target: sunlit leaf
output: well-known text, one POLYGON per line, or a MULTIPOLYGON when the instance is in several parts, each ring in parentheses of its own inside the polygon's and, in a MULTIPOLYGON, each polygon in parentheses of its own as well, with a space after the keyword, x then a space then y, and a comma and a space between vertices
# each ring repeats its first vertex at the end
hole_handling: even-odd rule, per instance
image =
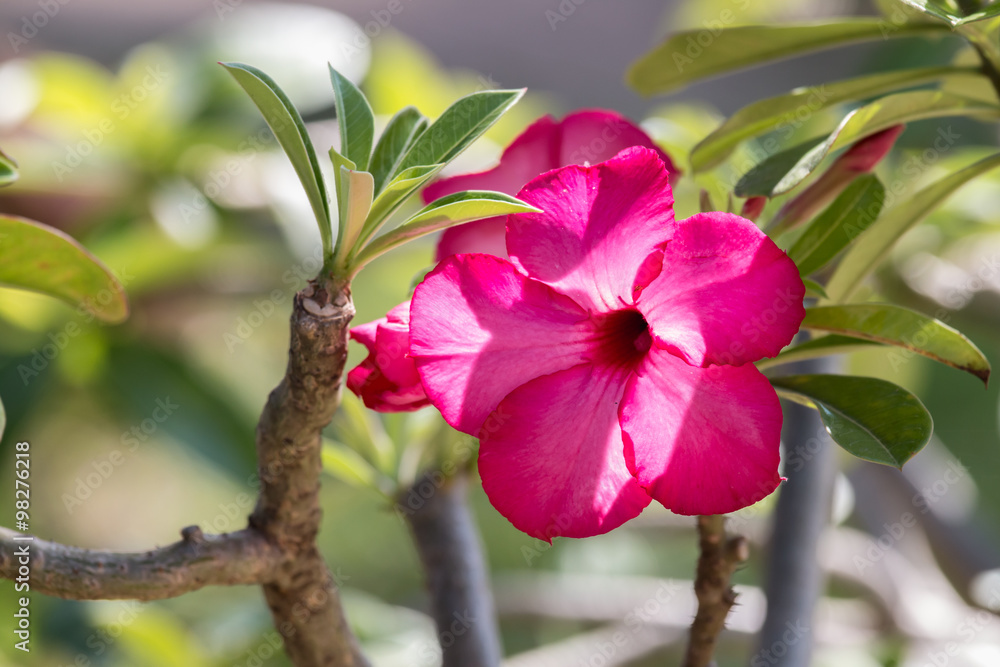
POLYGON ((886 256, 896 241, 907 231, 927 216, 960 187, 975 177, 1000 165, 1000 154, 995 154, 940 179, 884 213, 879 220, 863 233, 846 253, 826 286, 831 300, 842 304, 854 295, 864 279, 886 256))
POLYGON ((19 176, 17 165, 15 161, 0 150, 0 187, 8 185, 16 181, 19 176))
POLYGON ((765 359, 755 362, 758 369, 762 370, 783 364, 834 355, 851 353, 870 349, 874 347, 884 347, 881 343, 852 337, 830 334, 787 348, 773 358, 765 359))
POLYGON ((60 231, 33 221, 13 216, 0 215, 0 283, 46 294, 62 300, 83 312, 90 312, 106 322, 119 323, 128 317, 128 303, 123 286, 108 268, 74 239, 60 231))
POLYGON ((962 333, 936 319, 903 307, 885 304, 866 303, 808 308, 802 327, 851 337, 864 339, 903 348, 972 374, 987 383, 990 373, 990 364, 981 351, 962 333))
POLYGON ((928 443, 933 431, 933 423, 929 413, 917 397, 897 385, 876 378, 833 375, 799 375, 769 379, 779 394, 817 409, 823 422, 834 441, 850 453, 862 459, 899 468, 928 443))
POLYGON ((828 298, 828 295, 822 285, 815 281, 806 277, 802 277, 803 283, 806 288, 806 295, 811 297, 828 298))
POLYGON ((358 266, 363 265, 380 255, 402 244, 421 236, 453 226, 480 219, 517 213, 532 212, 540 212, 535 208, 507 194, 488 191, 464 191, 442 197, 429 204, 392 230, 374 240, 358 257, 358 266))
POLYGON ((358 170, 367 171, 374 137, 374 117, 371 107, 363 94, 351 81, 339 73, 330 64, 329 69, 335 96, 335 103, 341 142, 341 154, 356 164, 358 170))
POLYGON ((392 494, 394 486, 391 480, 382 474, 357 452, 344 444, 324 438, 321 454, 323 470, 337 478, 356 487, 373 489, 382 494, 388 496, 392 494))
POLYGON ((936 24, 905 24, 901 26, 887 26, 885 21, 874 19, 841 19, 833 22, 769 26, 741 26, 721 29, 713 34, 703 29, 674 33, 665 42, 633 64, 627 74, 627 83, 644 95, 661 94, 677 90, 697 80, 808 52, 864 41, 870 41, 901 36, 947 34, 947 27, 936 24), (707 44, 698 43, 706 33, 713 39, 707 44))
POLYGON ((850 145, 867 136, 894 126, 918 120, 948 116, 1000 117, 1000 106, 936 90, 904 92, 883 97, 852 111, 829 136, 803 153, 791 167, 787 167, 787 156, 783 153, 766 159, 745 175, 736 185, 734 191, 739 196, 744 197, 761 195, 771 197, 787 192, 806 179, 830 152, 850 145), (771 162, 780 163, 776 169, 771 162))
POLYGON ((332 255, 333 241, 328 197, 314 148, 299 113, 280 87, 266 74, 254 67, 238 63, 221 63, 247 93, 261 113, 291 162, 304 188, 319 226, 323 244, 327 256, 332 255))
POLYGON ((885 199, 885 189, 874 174, 865 174, 849 185, 807 228, 787 252, 789 256, 797 265, 802 276, 806 276, 821 268, 836 256, 877 219, 885 199))
POLYGON ((515 90, 495 90, 476 92, 461 98, 453 104, 421 134, 408 150, 400 163, 399 170, 422 165, 445 164, 455 158, 490 127, 523 96, 525 89, 515 90))
POLYGON ((374 150, 370 165, 370 172, 373 176, 375 194, 380 193, 384 184, 395 176, 398 166, 406 151, 427 127, 428 121, 415 107, 406 107, 399 112, 390 120, 382 134, 374 150))
POLYGON ((847 80, 800 88, 784 95, 757 101, 735 112, 717 129, 695 146, 690 155, 691 168, 696 172, 712 168, 723 161, 744 141, 786 125, 798 126, 804 112, 811 116, 825 109, 845 102, 861 100, 899 89, 936 81, 945 82, 975 79, 990 83, 975 67, 934 67, 900 70, 869 75, 847 80))
POLYGON ((361 244, 366 243, 384 224, 391 215, 405 202, 440 171, 442 164, 412 167, 403 171, 394 178, 375 199, 373 203, 361 237, 361 244))
POLYGON ((373 201, 373 178, 370 173, 362 171, 353 171, 343 166, 340 169, 341 190, 346 194, 339 202, 340 228, 343 236, 338 240, 341 256, 346 256, 351 253, 361 235, 365 221, 370 211, 373 201))

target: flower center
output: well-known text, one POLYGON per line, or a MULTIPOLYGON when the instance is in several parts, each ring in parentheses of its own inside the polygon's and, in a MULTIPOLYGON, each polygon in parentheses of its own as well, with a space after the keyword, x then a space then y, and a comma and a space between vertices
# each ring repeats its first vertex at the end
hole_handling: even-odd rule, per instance
POLYGON ((618 310, 602 316, 596 322, 595 350, 596 354, 595 363, 634 366, 643 358, 652 345, 652 340, 648 324, 641 313, 634 309, 618 310))

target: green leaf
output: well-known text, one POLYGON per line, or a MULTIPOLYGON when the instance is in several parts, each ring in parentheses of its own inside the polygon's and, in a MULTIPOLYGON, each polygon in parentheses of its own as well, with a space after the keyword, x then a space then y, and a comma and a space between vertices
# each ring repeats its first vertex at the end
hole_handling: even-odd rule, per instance
POLYGON ((969 15, 965 17, 961 17, 955 25, 962 26, 993 19, 1000 17, 1000 3, 994 3, 980 11, 969 15))
MULTIPOLYGON (((922 90, 894 94, 880 98, 849 113, 828 137, 804 153, 800 159, 783 174, 777 169, 768 170, 769 179, 754 180, 754 191, 748 191, 744 182, 749 173, 736 185, 735 193, 742 197, 757 195, 772 197, 785 193, 806 179, 829 152, 848 146, 865 137, 893 126, 919 120, 947 116, 1000 117, 1000 106, 938 90, 922 90)), ((779 159, 780 154, 761 162, 751 172, 764 169, 768 162, 779 159)))
POLYGON ((0 215, 0 283, 42 293, 62 300, 79 309, 88 311, 106 322, 117 323, 127 319, 129 308, 124 288, 111 271, 74 239, 60 231, 30 220, 13 216, 0 215))
POLYGON ((338 241, 339 255, 345 257, 352 254, 361 235, 366 219, 369 214, 373 201, 373 178, 370 173, 362 171, 353 171, 342 165, 340 169, 341 190, 346 194, 339 202, 339 209, 341 237, 338 241))
POLYGON ((734 186, 734 194, 741 197, 762 196, 769 198, 773 196, 774 186, 782 179, 815 147, 824 141, 825 137, 817 137, 783 150, 761 161, 745 173, 734 186))
POLYGON ((886 21, 875 19, 842 19, 837 21, 774 26, 738 26, 711 32, 703 29, 672 34, 665 42, 633 64, 627 74, 627 83, 643 95, 663 94, 682 88, 694 81, 800 54, 863 41, 881 40, 886 38, 926 34, 945 34, 948 28, 935 24, 905 24, 901 26, 887 26, 886 21), (708 34, 713 40, 707 45, 699 43, 708 34))
POLYGON ((988 79, 980 74, 978 68, 934 67, 885 72, 847 80, 800 88, 787 94, 755 102, 734 113, 717 129, 693 148, 690 157, 693 172, 704 171, 722 163, 743 141, 787 125, 796 126, 801 123, 802 112, 806 111, 810 116, 840 103, 860 100, 884 94, 890 91, 935 81, 976 78, 988 83, 988 79))
POLYGON ((370 165, 370 172, 373 176, 375 193, 378 194, 386 183, 395 176, 399 164, 403 157, 405 152, 427 127, 429 121, 415 107, 406 107, 400 111, 390 120, 382 134, 374 150, 370 165))
POLYGON ((416 166, 448 163, 468 147, 472 142, 484 133, 509 109, 523 96, 525 89, 515 90, 497 90, 476 92, 459 99, 445 110, 440 117, 424 131, 407 151, 400 163, 400 171, 416 166))
POLYGON ((817 282, 806 277, 802 277, 803 283, 806 288, 806 295, 809 296, 823 298, 828 298, 828 295, 822 285, 817 282))
POLYGON ((866 303, 808 308, 802 327, 896 346, 970 373, 987 383, 990 373, 990 364, 981 351, 966 337, 958 331, 938 320, 909 309, 894 305, 866 303))
POLYGON ((885 199, 885 189, 874 174, 866 174, 855 180, 809 226, 788 251, 788 255, 798 265, 801 276, 806 276, 821 268, 840 253, 847 245, 877 219, 885 199))
POLYGON ((357 487, 373 489, 387 497, 392 495, 394 488, 392 481, 377 470, 360 454, 344 444, 324 438, 321 454, 323 470, 341 480, 357 487))
POLYGON ((527 212, 540 212, 539 210, 513 197, 502 193, 487 191, 464 191, 442 197, 429 204, 397 227, 373 241, 358 257, 357 266, 363 266, 376 257, 404 243, 424 235, 463 223, 485 218, 527 212))
POLYGON ((867 229, 845 255, 827 285, 831 300, 836 303, 843 303, 854 295, 864 279, 887 255, 894 244, 902 235, 928 215, 955 191, 973 178, 1000 165, 1000 152, 940 179, 886 212, 877 222, 867 229))
POLYGON ((304 188, 319 226, 325 252, 328 258, 333 254, 333 243, 328 196, 316 154, 301 117, 287 96, 271 78, 257 68, 239 63, 221 63, 250 97, 261 113, 291 162, 304 188))
POLYGON ((19 173, 17 165, 15 161, 0 150, 0 187, 12 184, 19 178, 19 173))
POLYGON ((336 111, 341 140, 341 154, 356 164, 358 170, 363 171, 367 170, 371 154, 374 135, 374 116, 368 101, 358 88, 348 79, 335 70, 332 65, 328 65, 335 94, 336 111))
POLYGON ((362 246, 375 235, 393 213, 411 196, 438 173, 443 164, 411 167, 398 174, 375 199, 365 224, 360 240, 362 246))
POLYGON ((899 468, 928 443, 933 431, 933 423, 930 415, 918 398, 904 389, 889 382, 875 378, 833 375, 799 375, 769 379, 780 395, 817 409, 823 422, 834 441, 850 453, 862 459, 899 468))
MULTIPOLYGON (((337 152, 335 148, 331 147, 328 152, 330 158, 333 165, 335 196, 339 206, 340 202, 344 201, 347 195, 343 190, 344 183, 339 177, 342 168, 352 171, 357 169, 355 163, 337 152)), ((343 228, 343 221, 338 219, 338 226, 341 231, 343 228)), ((338 244, 341 241, 338 235, 338 244)))
POLYGON ((950 7, 945 3, 938 0, 897 0, 895 1, 915 9, 924 14, 944 22, 951 26, 956 26, 961 22, 962 17, 952 12, 950 7))
POLYGON ((833 335, 831 334, 814 339, 786 349, 773 358, 765 359, 755 362, 756 367, 761 370, 784 364, 838 354, 843 354, 866 350, 876 347, 883 347, 882 343, 845 336, 833 335))

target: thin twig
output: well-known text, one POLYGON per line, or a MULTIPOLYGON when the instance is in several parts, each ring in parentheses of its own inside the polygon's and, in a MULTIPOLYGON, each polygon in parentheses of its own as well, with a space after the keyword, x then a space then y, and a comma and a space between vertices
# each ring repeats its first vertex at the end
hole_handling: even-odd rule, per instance
POLYGON ((698 562, 695 583, 695 591, 698 601, 698 610, 690 630, 690 638, 682 667, 705 667, 711 664, 716 641, 724 626, 729 612, 736 600, 736 594, 729 583, 734 570, 749 557, 749 546, 745 538, 738 536, 727 539, 725 532, 725 517, 720 515, 697 517, 700 556, 698 562))
POLYGON ((418 505, 406 514, 425 573, 431 597, 432 614, 436 624, 443 657, 443 667, 499 667, 501 660, 499 632, 481 544, 467 501, 468 479, 464 471, 445 481, 438 474, 426 474, 418 478, 408 495, 421 503, 406 503, 407 508, 418 505))

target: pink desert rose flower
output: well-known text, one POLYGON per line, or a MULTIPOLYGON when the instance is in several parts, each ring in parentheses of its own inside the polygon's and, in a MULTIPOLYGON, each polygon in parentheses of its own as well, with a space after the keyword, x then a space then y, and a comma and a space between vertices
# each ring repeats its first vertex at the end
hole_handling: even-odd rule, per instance
POLYGON ((728 213, 705 213, 675 222, 667 170, 656 151, 634 147, 601 164, 560 168, 532 180, 517 196, 545 212, 510 216, 505 236, 510 260, 486 254, 462 254, 444 259, 415 290, 411 308, 410 351, 431 402, 456 429, 480 437, 479 470, 491 503, 521 531, 546 541, 555 536, 583 537, 607 532, 639 514, 653 498, 680 515, 728 513, 757 501, 777 488, 781 415, 777 394, 751 361, 777 354, 794 336, 804 315, 804 287, 794 263, 750 221, 728 213))
MULTIPOLYGON (((423 198, 428 203, 442 196, 468 189, 489 189, 514 195, 530 180, 543 173, 568 164, 596 163, 612 157, 625 148, 636 145, 654 148, 673 178, 679 174, 667 154, 657 148, 651 138, 628 119, 614 112, 602 110, 581 110, 568 115, 560 123, 547 115, 529 126, 504 152, 497 167, 484 172, 438 180, 423 191, 423 198)), ((390 312, 388 317, 354 328, 350 335, 369 349, 369 357, 348 374, 348 387, 363 399, 369 408, 384 412, 412 411, 429 404, 409 355, 405 338, 408 319, 408 304, 404 304, 390 312)), ((446 230, 438 245, 437 260, 459 252, 481 252, 507 257, 505 238, 506 217, 495 217, 446 230)))
POLYGON ((369 351, 368 357, 348 374, 347 385, 349 389, 362 398, 367 407, 382 412, 412 411, 430 404, 422 386, 414 364, 409 355, 409 318, 410 302, 406 301, 390 310, 386 317, 352 328, 350 332, 351 338, 363 344, 369 351))
MULTIPOLYGON (((530 126, 505 149, 497 166, 487 171, 442 179, 425 188, 422 195, 426 204, 443 196, 470 189, 491 190, 514 195, 532 179, 544 173, 563 166, 588 163, 593 164, 612 158, 622 150, 636 145, 654 149, 674 179, 680 175, 668 155, 658 148, 646 133, 628 119, 612 111, 590 109, 573 112, 559 122, 548 116, 542 117, 530 126)), ((494 217, 450 228, 444 232, 437 248, 437 261, 454 254, 469 252, 484 252, 506 258, 505 229, 506 217, 494 217)))

